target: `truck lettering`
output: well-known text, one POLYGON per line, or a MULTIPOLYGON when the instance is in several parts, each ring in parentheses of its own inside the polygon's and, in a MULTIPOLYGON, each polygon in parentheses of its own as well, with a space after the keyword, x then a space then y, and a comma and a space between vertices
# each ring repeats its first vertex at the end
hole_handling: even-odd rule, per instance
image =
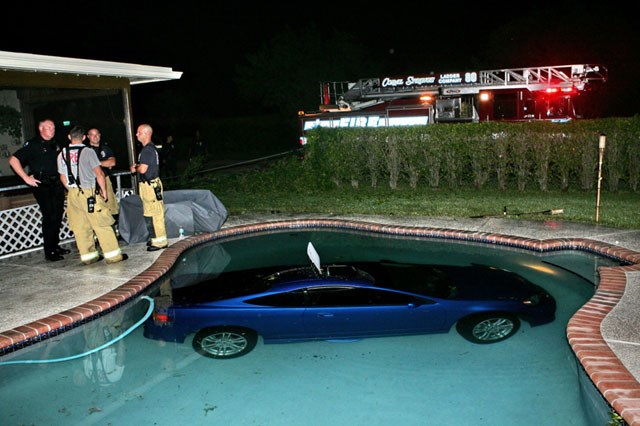
POLYGON ((391 86, 392 87, 401 86, 405 83, 403 79, 393 79, 386 77, 382 82, 382 87, 387 87, 391 86))
POLYGON ((436 81, 434 76, 424 77, 420 77, 408 76, 406 84, 407 86, 418 85, 432 84, 436 81))

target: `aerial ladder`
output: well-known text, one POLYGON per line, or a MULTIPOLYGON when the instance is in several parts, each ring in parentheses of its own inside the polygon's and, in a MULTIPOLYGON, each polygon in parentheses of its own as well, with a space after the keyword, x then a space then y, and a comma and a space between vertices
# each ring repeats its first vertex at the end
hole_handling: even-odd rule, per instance
POLYGON ((321 111, 355 111, 364 109, 393 100, 422 96, 441 97, 478 94, 483 91, 493 91, 507 89, 525 89, 532 92, 553 90, 576 91, 587 90, 591 84, 606 82, 608 75, 607 69, 601 65, 564 65, 554 66, 534 67, 488 70, 454 73, 435 74, 395 77, 371 78, 361 79, 356 82, 321 82, 321 111))

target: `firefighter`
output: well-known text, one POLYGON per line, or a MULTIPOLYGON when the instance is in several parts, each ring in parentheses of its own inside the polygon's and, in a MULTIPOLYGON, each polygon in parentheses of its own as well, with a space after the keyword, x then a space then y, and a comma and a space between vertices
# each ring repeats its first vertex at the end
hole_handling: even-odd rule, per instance
POLYGON ((111 170, 116 164, 116 158, 112 149, 101 141, 101 132, 96 128, 90 128, 87 133, 87 138, 89 142, 89 146, 95 151, 101 163, 102 169, 105 175, 106 187, 108 198, 107 206, 115 220, 114 226, 117 233, 117 227, 119 215, 119 207, 110 176, 111 170))
POLYGON ((115 233, 112 227, 114 220, 107 206, 108 198, 106 190, 105 176, 98 158, 93 149, 87 149, 83 143, 85 138, 84 129, 79 126, 74 126, 69 133, 70 144, 59 153, 57 161, 58 172, 62 183, 67 189, 67 214, 69 225, 74 234, 82 263, 88 265, 99 261, 104 258, 106 263, 111 264, 125 260, 129 257, 121 251, 115 233), (95 246, 94 233, 98 240, 102 253, 101 255, 95 246))
POLYGON ((131 165, 130 170, 132 174, 138 173, 139 187, 139 195, 142 201, 145 224, 150 235, 150 239, 147 244, 147 251, 155 251, 168 247, 168 242, 165 225, 162 182, 159 177, 159 168, 160 164, 158 151, 152 141, 152 135, 153 131, 150 125, 146 124, 142 124, 137 127, 136 137, 143 147, 139 153, 138 162, 131 165))

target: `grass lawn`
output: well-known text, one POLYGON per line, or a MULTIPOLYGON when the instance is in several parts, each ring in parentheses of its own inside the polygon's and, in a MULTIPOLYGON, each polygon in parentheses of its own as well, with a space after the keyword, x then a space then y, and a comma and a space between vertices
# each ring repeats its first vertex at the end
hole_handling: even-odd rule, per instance
MULTIPOLYGON (((412 216, 463 218, 483 216, 494 216, 544 221, 549 219, 596 224, 597 191, 557 190, 542 191, 532 188, 522 192, 516 189, 498 190, 488 184, 486 189, 477 190, 468 188, 451 189, 443 187, 435 189, 424 186, 413 188, 402 186, 392 190, 386 183, 381 181, 376 188, 366 185, 355 187, 348 184, 336 185, 328 176, 318 177, 294 157, 263 166, 217 171, 197 172, 198 164, 178 178, 166 181, 166 189, 194 188, 207 189, 217 196, 231 214, 280 212, 285 213, 316 214, 412 216), (559 214, 540 213, 561 210, 559 214)), ((599 224, 622 229, 640 229, 640 193, 629 191, 608 192, 604 187, 601 191, 599 224)))
MULTIPOLYGON (((203 187, 211 190, 226 206, 230 214, 277 211, 287 213, 363 214, 384 215, 445 217, 503 216, 506 207, 507 217, 531 220, 548 220, 551 214, 539 213, 551 210, 562 210, 562 213, 552 215, 555 220, 563 220, 596 224, 596 193, 578 192, 503 191, 487 190, 423 190, 371 188, 337 188, 330 190, 293 190, 288 187, 276 187, 264 189, 260 184, 254 189, 230 186, 216 182, 203 187)), ((599 224, 624 229, 637 229, 640 225, 640 195, 628 192, 610 193, 601 193, 599 224)))

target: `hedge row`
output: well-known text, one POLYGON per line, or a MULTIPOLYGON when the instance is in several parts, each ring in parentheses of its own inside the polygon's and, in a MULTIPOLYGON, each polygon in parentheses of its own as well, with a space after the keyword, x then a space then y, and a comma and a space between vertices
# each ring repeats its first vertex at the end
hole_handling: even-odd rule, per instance
POLYGON ((573 121, 568 123, 535 122, 529 123, 476 123, 368 129, 316 129, 309 132, 305 155, 305 161, 322 181, 331 181, 338 185, 368 185, 375 187, 385 182, 394 189, 401 185, 417 188, 422 185, 434 188, 458 188, 471 187, 479 189, 492 186, 503 190, 513 188, 522 191, 536 187, 540 190, 557 189, 565 190, 577 188, 587 191, 597 187, 599 163, 599 134, 606 135, 606 146, 603 152, 602 173, 602 188, 613 192, 624 189, 638 191, 640 180, 640 117, 624 118, 573 121))

